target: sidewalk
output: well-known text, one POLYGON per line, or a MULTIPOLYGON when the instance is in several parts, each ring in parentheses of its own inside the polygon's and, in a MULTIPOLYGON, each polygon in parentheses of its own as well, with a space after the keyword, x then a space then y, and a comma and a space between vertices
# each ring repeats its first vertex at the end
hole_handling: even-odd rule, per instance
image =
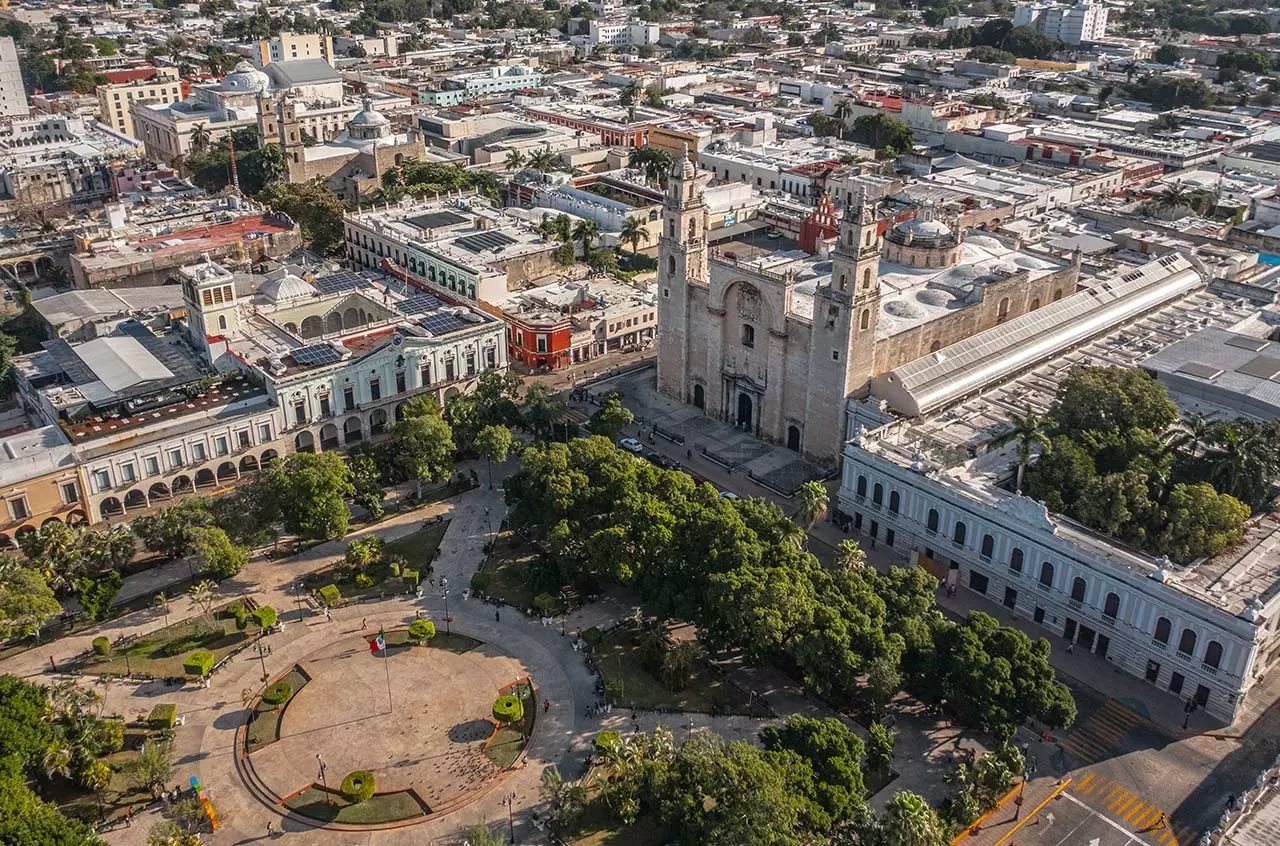
POLYGON ((1027 826, 1041 825, 1039 814, 1070 786, 1070 778, 1057 779, 1050 777, 1043 777, 1015 786, 1002 798, 996 808, 986 814, 952 841, 952 846, 1006 846, 1018 831, 1027 826))

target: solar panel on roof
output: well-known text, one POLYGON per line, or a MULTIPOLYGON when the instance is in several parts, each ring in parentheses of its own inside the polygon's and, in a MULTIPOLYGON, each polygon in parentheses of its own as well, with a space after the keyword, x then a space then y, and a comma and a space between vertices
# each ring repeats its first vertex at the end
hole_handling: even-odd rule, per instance
POLYGON ((1246 336, 1240 336, 1236 335, 1227 339, 1225 343, 1231 346, 1248 350, 1255 352, 1259 352, 1267 346, 1269 342, 1265 340, 1246 336))
POLYGON ((1184 373, 1207 380, 1212 380, 1223 373, 1223 369, 1199 363, 1189 362, 1181 365, 1176 368, 1175 372, 1184 373))
POLYGON ((434 314, 428 314, 418 321, 421 326, 433 334, 440 335, 472 325, 451 313, 443 312, 434 314))
POLYGON ((467 222, 467 218, 453 212, 444 211, 426 213, 405 219, 406 222, 422 230, 428 230, 454 225, 467 222))
POLYGON ((294 361, 301 365, 308 366, 317 366, 334 363, 342 359, 338 351, 328 344, 316 344, 295 349, 290 354, 294 361))
POLYGON ((312 285, 321 293, 330 294, 361 289, 365 287, 368 283, 363 277, 350 271, 340 271, 314 279, 312 285))
POLYGON ((1280 359, 1260 355, 1236 368, 1237 372, 1263 379, 1274 380, 1280 375, 1280 359))
POLYGON ((457 239, 456 244, 474 253, 478 253, 501 248, 516 242, 514 238, 498 232, 480 232, 457 239))
POLYGON ((423 313, 439 307, 443 304, 437 297, 427 294, 417 294, 395 304, 396 309, 402 313, 407 315, 423 313))

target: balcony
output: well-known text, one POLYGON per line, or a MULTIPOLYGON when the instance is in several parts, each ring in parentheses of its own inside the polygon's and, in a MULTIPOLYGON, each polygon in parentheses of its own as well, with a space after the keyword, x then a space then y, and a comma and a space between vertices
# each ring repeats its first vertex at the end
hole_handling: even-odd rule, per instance
POLYGON ((1152 647, 1162 651, 1166 650, 1168 645, 1166 641, 1162 641, 1158 639, 1153 638, 1151 642, 1152 647))
POLYGON ((1070 598, 1068 601, 1068 606, 1076 610, 1082 610, 1083 606, 1083 601, 1078 599, 1070 598))
POLYGON ((1042 582, 1038 582, 1037 585, 1038 589, 1045 592, 1049 592, 1052 588, 1053 585, 1042 582))
POLYGON ((1178 650, 1175 654, 1178 659, 1184 662, 1191 663, 1193 656, 1189 653, 1183 652, 1178 650))
POLYGON ((1218 667, 1211 665, 1207 663, 1203 663, 1202 668, 1207 674, 1214 675, 1218 675, 1218 667))
POLYGON ((1103 624, 1111 628, 1116 628, 1116 617, 1103 614, 1101 619, 1102 619, 1103 624))

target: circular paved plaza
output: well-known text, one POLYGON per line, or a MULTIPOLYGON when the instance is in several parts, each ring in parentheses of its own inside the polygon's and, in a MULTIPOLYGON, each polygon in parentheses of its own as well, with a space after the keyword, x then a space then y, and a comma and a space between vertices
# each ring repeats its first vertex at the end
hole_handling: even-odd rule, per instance
POLYGON ((346 774, 359 769, 373 772, 379 793, 412 789, 436 813, 452 810, 467 802, 467 797, 502 773, 483 753, 493 729, 491 707, 500 689, 525 676, 522 664, 485 643, 461 654, 437 647, 392 647, 379 656, 371 653, 364 635, 348 634, 321 646, 295 662, 311 679, 297 692, 284 711, 278 740, 252 753, 249 762, 257 779, 278 797, 285 797, 320 781, 316 753, 323 755, 328 786, 336 788, 346 774))

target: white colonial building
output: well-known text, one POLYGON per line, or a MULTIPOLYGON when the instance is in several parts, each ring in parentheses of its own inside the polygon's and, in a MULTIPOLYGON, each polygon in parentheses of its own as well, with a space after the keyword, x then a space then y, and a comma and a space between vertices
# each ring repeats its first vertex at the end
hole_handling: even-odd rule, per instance
MULTIPOLYGON (((869 434, 859 430, 845 448, 838 502, 839 518, 874 547, 928 568, 945 583, 982 595, 993 603, 992 612, 1012 613, 1043 626, 1047 636, 1060 637, 1122 671, 1196 704, 1229 723, 1254 685, 1275 662, 1278 650, 1276 632, 1280 593, 1273 569, 1251 552, 1260 545, 1246 541, 1243 554, 1232 560, 1202 562, 1184 569, 1128 548, 1048 510, 1037 501, 976 482, 956 478, 922 455, 895 443, 901 424, 891 424, 869 434)), ((1260 524, 1253 530, 1269 534, 1272 528, 1260 524)))

